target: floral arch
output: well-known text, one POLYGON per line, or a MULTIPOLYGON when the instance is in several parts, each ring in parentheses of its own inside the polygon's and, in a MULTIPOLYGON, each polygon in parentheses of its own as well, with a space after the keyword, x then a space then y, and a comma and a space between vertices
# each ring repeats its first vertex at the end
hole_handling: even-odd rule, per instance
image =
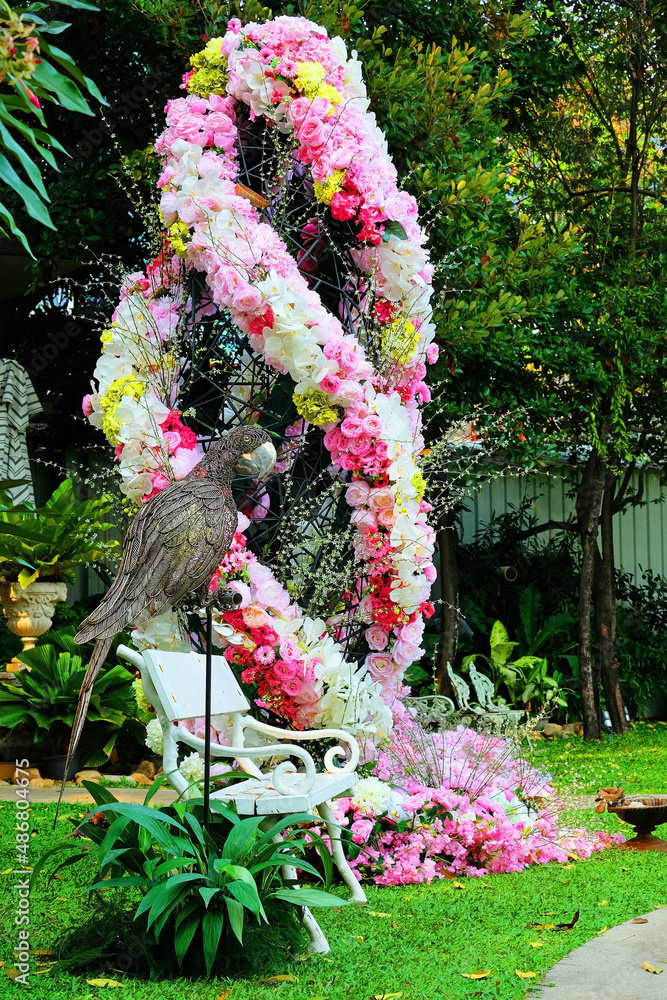
MULTIPOLYGON (((260 421, 277 439, 280 460, 272 480, 241 499, 239 531, 211 586, 224 582, 242 593, 241 609, 221 615, 217 629, 227 657, 257 689, 257 701, 297 726, 338 724, 372 740, 388 732, 403 693, 403 671, 418 658, 434 573, 433 542, 418 457, 423 448, 420 408, 429 399, 425 366, 437 358, 430 304, 432 272, 414 198, 400 190, 384 137, 369 109, 359 61, 321 27, 303 18, 280 17, 261 25, 230 21, 225 37, 210 40, 183 79, 185 95, 166 104, 166 127, 158 139, 163 247, 144 271, 126 276, 83 410, 114 446, 124 494, 138 505, 193 468, 211 438, 237 422, 260 421), (326 524, 345 523, 350 546, 338 559, 355 560, 355 581, 341 588, 319 617, 303 613, 287 566, 278 577, 263 561, 285 516, 289 477, 300 476, 314 512, 291 567, 334 573, 332 550, 323 545, 326 524)), ((153 644, 180 643, 171 620, 153 620, 134 634, 153 644)))

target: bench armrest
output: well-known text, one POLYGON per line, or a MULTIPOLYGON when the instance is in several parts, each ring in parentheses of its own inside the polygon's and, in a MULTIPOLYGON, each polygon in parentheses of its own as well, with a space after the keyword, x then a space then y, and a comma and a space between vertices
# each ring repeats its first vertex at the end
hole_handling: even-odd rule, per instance
POLYGON ((247 717, 242 720, 243 729, 251 729, 263 734, 286 740, 304 742, 308 740, 335 739, 347 745, 351 757, 344 766, 339 766, 334 763, 334 757, 346 757, 347 753, 343 746, 339 745, 329 749, 324 757, 326 772, 340 774, 353 773, 356 769, 360 754, 358 743, 352 735, 342 730, 336 729, 309 730, 303 731, 283 730, 247 717))

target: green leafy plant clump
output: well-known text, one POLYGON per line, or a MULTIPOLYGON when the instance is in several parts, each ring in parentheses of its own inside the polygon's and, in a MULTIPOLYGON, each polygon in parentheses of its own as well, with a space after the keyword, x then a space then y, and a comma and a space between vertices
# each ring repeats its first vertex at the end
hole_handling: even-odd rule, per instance
POLYGON ((496 621, 492 628, 490 638, 490 656, 476 652, 463 658, 461 669, 465 672, 478 660, 482 659, 494 684, 494 697, 504 696, 511 706, 524 706, 529 710, 547 711, 556 705, 565 707, 567 703, 558 685, 563 676, 557 671, 549 676, 547 660, 543 657, 532 655, 521 656, 514 660, 510 659, 512 652, 520 644, 509 640, 507 629, 500 621, 496 621))
MULTIPOLYGON (((57 755, 66 752, 79 693, 86 670, 86 663, 80 654, 86 648, 74 646, 74 626, 52 633, 52 643, 40 645, 20 654, 19 658, 30 668, 17 674, 17 684, 0 683, 0 734, 5 735, 20 726, 43 753, 57 755)), ((136 717, 138 710, 132 685, 133 676, 125 667, 115 664, 112 652, 105 667, 99 673, 94 684, 90 707, 83 733, 80 753, 83 761, 90 766, 106 763, 122 730, 127 729, 143 744, 144 726, 136 717)))
POLYGON ((75 497, 72 480, 67 478, 54 492, 42 508, 35 508, 29 503, 15 504, 7 491, 11 483, 7 482, 0 483, 0 577, 6 581, 17 581, 24 588, 38 579, 55 579, 74 584, 74 567, 101 561, 112 555, 119 542, 115 540, 104 541, 100 537, 100 532, 112 530, 116 525, 103 519, 110 513, 111 501, 106 497, 78 502, 75 497))
POLYGON ((152 977, 184 967, 195 974, 203 972, 199 959, 203 957, 206 975, 210 977, 218 951, 227 952, 232 941, 243 947, 246 922, 253 917, 257 924, 269 924, 267 908, 285 920, 284 910, 278 905, 340 907, 347 902, 325 890, 296 884, 296 869, 318 880, 323 877, 304 856, 308 846, 316 845, 329 883, 333 864, 326 844, 310 829, 307 836, 292 829, 299 824, 312 824, 312 816, 303 813, 284 817, 273 824, 261 815, 241 819, 232 808, 219 801, 210 801, 212 814, 209 831, 204 828, 203 800, 194 798, 160 809, 150 807, 150 800, 162 781, 158 779, 147 793, 144 804, 119 802, 110 791, 90 782, 83 783, 98 806, 75 829, 93 844, 79 851, 80 841, 65 840, 38 861, 33 882, 50 857, 61 857, 67 847, 76 851, 58 864, 49 877, 80 861, 94 859, 97 875, 89 890, 137 890, 141 897, 132 917, 147 934, 152 977), (284 840, 279 836, 290 829, 284 840))

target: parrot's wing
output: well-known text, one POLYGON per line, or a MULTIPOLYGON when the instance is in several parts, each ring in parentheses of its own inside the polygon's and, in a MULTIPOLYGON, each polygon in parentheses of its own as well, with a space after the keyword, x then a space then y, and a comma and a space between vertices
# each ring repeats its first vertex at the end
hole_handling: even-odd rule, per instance
POLYGON ((115 581, 98 607, 81 626, 75 640, 79 644, 93 639, 113 636, 145 609, 157 614, 169 607, 173 607, 189 593, 210 579, 231 543, 237 524, 237 511, 230 492, 223 493, 215 483, 203 478, 174 483, 152 498, 139 513, 129 527, 123 545, 123 553, 115 581))

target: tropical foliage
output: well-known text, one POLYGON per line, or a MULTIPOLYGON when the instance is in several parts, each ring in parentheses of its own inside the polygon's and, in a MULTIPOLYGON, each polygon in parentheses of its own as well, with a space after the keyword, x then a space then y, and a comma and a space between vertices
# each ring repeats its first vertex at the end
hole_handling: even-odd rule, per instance
MULTIPOLYGON (((55 171, 59 168, 54 153, 67 154, 62 144, 49 132, 41 102, 57 104, 67 110, 87 115, 94 115, 84 95, 86 91, 102 103, 106 103, 95 82, 83 74, 70 55, 45 37, 60 34, 70 27, 69 23, 58 20, 46 20, 39 14, 48 8, 48 4, 37 2, 13 9, 3 0, 0 6, 0 83, 12 89, 11 95, 0 91, 0 146, 8 155, 0 152, 0 179, 23 203, 24 209, 32 219, 53 230, 57 229, 48 210, 49 196, 35 154, 55 171)), ((31 254, 27 237, 17 224, 10 207, 0 202, 0 235, 13 234, 31 254)), ((99 8, 82 0, 54 0, 60 4, 71 8, 95 11, 99 8)))
MULTIPOLYGON (((34 868, 37 874, 50 856, 62 856, 63 849, 76 850, 54 868, 49 877, 53 878, 63 867, 93 859, 98 863, 90 890, 133 889, 142 895, 133 917, 153 937, 153 952, 174 957, 179 968, 188 957, 197 969, 197 955, 202 955, 209 977, 219 949, 224 953, 234 940, 241 946, 247 921, 268 924, 267 907, 278 902, 295 906, 343 906, 347 902, 325 890, 296 884, 296 870, 292 879, 282 871, 285 866, 300 870, 319 882, 319 872, 304 856, 309 845, 317 842, 325 869, 330 877, 332 863, 328 850, 317 833, 294 830, 282 839, 286 829, 312 823, 312 815, 296 814, 282 818, 266 832, 259 829, 265 817, 239 818, 233 809, 219 801, 211 801, 212 818, 209 829, 205 829, 202 800, 194 798, 160 809, 148 806, 160 783, 159 778, 147 794, 143 804, 119 802, 112 793, 91 782, 83 782, 97 805, 75 829, 93 843, 81 851, 79 842, 65 841, 41 858, 34 868)), ((289 919, 282 909, 281 919, 289 919)))
MULTIPOLYGON (((16 674, 16 683, 0 683, 0 732, 5 735, 18 726, 42 753, 56 755, 66 752, 79 693, 86 670, 86 662, 73 642, 74 626, 52 633, 52 643, 40 645, 19 654, 19 659, 29 668, 16 674)), ((144 732, 143 724, 137 720, 137 706, 132 685, 133 676, 125 667, 117 665, 111 653, 107 662, 96 678, 81 742, 80 756, 83 764, 95 766, 107 763, 122 730, 128 731, 142 743, 144 732)))
POLYGON ((54 579, 74 583, 74 567, 102 561, 112 556, 118 545, 117 540, 100 540, 100 533, 112 530, 115 524, 102 520, 109 512, 112 502, 105 496, 80 502, 76 500, 72 479, 65 479, 41 508, 35 508, 29 503, 15 504, 7 490, 9 483, 0 483, 0 502, 0 574, 6 581, 16 580, 24 588, 37 579, 54 579))

